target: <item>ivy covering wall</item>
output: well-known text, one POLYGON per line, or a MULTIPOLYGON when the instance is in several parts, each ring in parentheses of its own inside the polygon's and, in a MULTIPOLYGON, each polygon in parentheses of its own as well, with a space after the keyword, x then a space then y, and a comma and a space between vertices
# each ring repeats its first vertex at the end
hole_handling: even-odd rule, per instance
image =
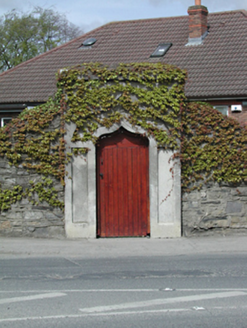
POLYGON ((169 65, 144 63, 142 64, 121 64, 115 69, 109 69, 99 64, 94 64, 86 65, 69 70, 63 70, 58 77, 58 85, 59 89, 63 90, 65 107, 67 108, 64 118, 66 122, 74 122, 77 128, 71 141, 80 141, 84 142, 90 140, 97 142, 94 133, 100 126, 109 127, 125 118, 134 126, 139 126, 146 130, 148 135, 152 135, 156 140, 159 146, 164 148, 177 149, 178 145, 179 132, 181 127, 181 123, 179 119, 180 112, 185 100, 184 92, 185 72, 169 65), (165 123, 167 130, 159 128, 159 122, 165 123), (103 112, 104 118, 98 118, 103 112), (124 115, 123 111, 127 112, 128 116, 124 115))
POLYGON ((181 119, 182 124, 181 143, 181 156, 182 184, 184 192, 195 188, 200 189, 202 185, 209 182, 226 183, 230 186, 236 186, 247 182, 247 128, 241 128, 239 123, 234 119, 226 117, 220 113, 211 106, 205 103, 188 103, 182 108, 181 119))
POLYGON ((0 195, 0 207, 1 211, 9 209, 15 202, 25 198, 29 200, 33 205, 45 201, 51 206, 63 208, 63 201, 59 200, 57 192, 53 187, 53 181, 58 179, 64 186, 64 163, 65 157, 64 150, 63 131, 60 125, 61 108, 60 107, 60 100, 54 99, 41 106, 25 111, 19 115, 19 117, 14 119, 5 127, 0 129, 0 156, 4 158, 8 161, 8 165, 23 169, 27 173, 37 172, 40 176, 39 181, 35 182, 30 180, 28 186, 16 185, 7 189, 3 180, 1 184, 0 195), (58 118, 57 125, 53 122, 58 118))
MULTIPOLYGON (((109 69, 99 64, 86 64, 72 69, 62 70, 58 76, 58 90, 54 99, 50 99, 46 104, 23 112, 18 118, 14 119, 5 127, 0 130, 0 156, 8 160, 9 165, 21 167, 28 172, 34 172, 40 175, 40 182, 30 180, 28 186, 15 185, 8 189, 3 183, 0 190, 0 207, 2 211, 7 210, 16 202, 24 198, 35 204, 46 202, 51 206, 63 208, 64 204, 57 196, 57 192, 53 186, 54 178, 64 185, 65 163, 71 159, 72 153, 65 153, 64 132, 64 122, 72 122, 76 124, 76 129, 71 141, 85 141, 92 140, 95 144, 98 140, 93 133, 101 126, 109 127, 116 122, 120 122, 124 114, 120 111, 123 109, 130 114, 128 119, 131 124, 140 126, 156 139, 159 146, 172 149, 179 149, 179 132, 182 124, 178 118, 185 99, 183 90, 185 81, 186 73, 174 67, 161 64, 122 64, 115 68, 109 69), (50 130, 50 124, 58 119, 57 127, 50 130), (160 121, 165 122, 167 130, 159 128, 160 121), (103 113, 105 118, 99 118, 99 113, 103 113)), ((85 153, 88 149, 82 149, 85 153)))
MULTIPOLYGON (((181 159, 183 189, 187 191, 194 188, 199 188, 210 180, 219 182, 223 181, 235 185, 247 182, 247 129, 241 129, 237 122, 222 115, 205 103, 188 103, 184 95, 184 86, 186 78, 186 73, 172 66, 161 64, 142 63, 140 64, 121 64, 115 68, 109 68, 96 64, 85 64, 72 69, 62 70, 58 75, 58 91, 55 97, 43 105, 23 112, 19 117, 13 120, 5 127, 0 130, 0 156, 7 159, 10 165, 21 167, 28 172, 35 172, 41 176, 39 181, 30 181, 28 186, 15 185, 10 188, 2 185, 0 191, 0 211, 8 210, 12 204, 25 198, 36 204, 46 202, 51 206, 63 208, 64 204, 59 198, 53 184, 56 179, 64 186, 65 166, 66 162, 70 160, 72 153, 65 154, 64 132, 64 122, 73 122, 77 126, 71 140, 75 142, 92 140, 96 144, 97 139, 94 133, 100 126, 109 127, 125 118, 134 126, 140 126, 151 136, 155 138, 160 148, 178 150, 178 155, 181 159), (50 124, 56 120, 58 125, 51 129, 50 124), (126 118, 122 110, 130 114, 126 118), (165 130, 160 128, 161 124, 166 126, 165 130)), ((85 147, 82 152, 88 152, 85 147)))

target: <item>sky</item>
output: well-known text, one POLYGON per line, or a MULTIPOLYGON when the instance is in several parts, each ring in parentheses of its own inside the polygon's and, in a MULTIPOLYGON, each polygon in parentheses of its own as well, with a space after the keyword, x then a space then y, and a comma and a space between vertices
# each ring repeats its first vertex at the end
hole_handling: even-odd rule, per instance
MULTIPOLYGON (((0 0, 0 16, 14 9, 24 12, 30 11, 33 7, 38 6, 48 9, 52 9, 62 14, 65 14, 68 20, 81 28, 85 33, 106 23, 114 21, 153 18, 174 16, 187 15, 187 10, 189 6, 194 5, 195 1, 193 0, 70 0, 72 1, 64 0, 0 0)), ((210 12, 215 12, 242 9, 247 9, 247 0, 202 0, 201 4, 207 7, 210 12)))

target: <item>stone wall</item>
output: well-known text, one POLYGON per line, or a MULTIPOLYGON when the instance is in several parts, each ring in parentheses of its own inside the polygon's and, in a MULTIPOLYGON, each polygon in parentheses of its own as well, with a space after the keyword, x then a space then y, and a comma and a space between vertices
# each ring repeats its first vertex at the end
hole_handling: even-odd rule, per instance
MULTIPOLYGON (((247 185, 243 185, 239 187, 231 187, 227 185, 220 185, 212 183, 203 187, 200 191, 196 190, 189 193, 182 193, 182 234, 187 237, 201 234, 226 233, 239 231, 247 233, 247 185)), ((65 237, 64 214, 61 209, 52 207, 46 202, 39 203, 38 205, 34 204, 26 197, 21 200, 11 205, 11 208, 0 212, 0 236, 16 236, 45 237, 65 237)), ((24 169, 21 164, 17 167, 8 165, 8 160, 4 158, 0 158, 0 182, 2 190, 12 190, 14 186, 18 185, 22 186, 23 190, 30 187, 30 180, 32 180, 35 184, 42 181, 42 176, 32 171, 31 173, 24 169)), ((64 189, 58 180, 53 179, 53 186, 58 192, 58 199, 64 202, 64 189)), ((49 127, 48 130, 59 128, 60 124, 59 118, 56 118, 49 127)), ((34 201, 38 200, 38 195, 33 195, 34 201)))
MULTIPOLYGON (((0 235, 5 236, 22 236, 45 237, 60 237, 64 236, 64 212, 58 208, 54 208, 45 202, 38 205, 33 205, 26 197, 21 200, 11 205, 11 209, 5 211, 1 211, 0 216, 0 235)), ((0 181, 2 189, 12 189, 14 186, 19 185, 24 189, 30 187, 29 181, 40 182, 42 177, 39 174, 29 173, 21 167, 10 166, 5 158, 0 160, 0 181)), ((53 185, 58 192, 59 199, 63 200, 64 196, 63 188, 59 182, 59 181, 54 180, 53 185)), ((37 195, 34 195, 34 200, 37 199, 37 195)))
MULTIPOLYGON (((0 236, 15 236, 19 237, 23 236, 38 237, 58 237, 60 238, 65 236, 64 227, 64 212, 59 208, 55 208, 51 206, 46 202, 40 202, 37 194, 32 194, 32 197, 25 197, 11 205, 11 209, 0 211, 0 236), (32 203, 36 203, 37 201, 38 205, 32 203)), ((35 184, 43 181, 42 175, 37 173, 33 170, 29 172, 20 164, 18 167, 14 166, 10 166, 6 158, 0 157, 0 185, 2 190, 12 190, 15 186, 20 185, 25 192, 26 188, 31 188, 30 181, 33 181, 35 184)), ((63 202, 64 200, 64 188, 59 181, 54 178, 48 177, 53 180, 53 186, 58 193, 58 199, 63 202)), ((60 117, 56 117, 44 131, 51 131, 60 128, 60 117)), ((30 134, 28 137, 30 138, 35 135, 30 134)))
POLYGON ((196 190, 189 193, 183 193, 182 200, 182 209, 183 231, 183 236, 189 236, 201 234, 210 234, 218 232, 223 234, 231 232, 242 231, 247 232, 247 186, 243 185, 239 187, 221 186, 215 183, 212 183, 203 187, 200 191, 196 190))
MULTIPOLYGON (((202 234, 225 233, 241 231, 247 232, 247 186, 236 187, 222 186, 213 183, 203 187, 200 191, 196 190, 189 193, 182 193, 182 217, 183 235, 187 237, 202 234)), ((58 208, 54 208, 45 203, 34 205, 25 198, 11 205, 11 209, 1 212, 0 217, 0 235, 5 236, 59 237, 64 237, 64 212, 58 208)), ((16 185, 21 185, 23 188, 30 187, 29 181, 39 182, 41 178, 39 174, 31 174, 19 167, 9 166, 7 160, 0 158, 0 182, 3 189, 11 189, 16 185)), ((54 188, 59 191, 58 195, 60 200, 64 200, 64 191, 59 181, 54 180, 54 188)))
MULTIPOLYGON (((202 234, 204 235, 218 233, 226 234, 232 232, 247 232, 247 186, 236 187, 222 186, 213 183, 203 187, 200 191, 196 190, 189 193, 182 193, 182 217, 183 235, 189 237, 202 234)), ((45 203, 34 205, 25 198, 12 205, 10 210, 2 211, 0 215, 0 236, 11 236, 50 237, 64 237, 65 233, 64 228, 64 212, 58 208, 54 208, 45 203)), ((10 189, 14 186, 19 184, 24 188, 30 186, 29 181, 39 182, 41 178, 38 174, 30 174, 20 167, 9 166, 5 159, 0 159, 0 181, 2 188, 10 189)), ((59 191, 59 199, 64 200, 64 192, 63 188, 59 182, 54 180, 54 188, 59 191)))

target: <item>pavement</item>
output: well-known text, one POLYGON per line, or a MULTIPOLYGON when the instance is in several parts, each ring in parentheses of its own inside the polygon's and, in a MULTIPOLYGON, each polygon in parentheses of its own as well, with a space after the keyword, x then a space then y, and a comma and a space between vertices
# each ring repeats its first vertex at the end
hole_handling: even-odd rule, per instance
POLYGON ((208 254, 213 253, 217 254, 228 253, 247 253, 247 235, 240 235, 236 234, 231 236, 214 236, 202 237, 166 239, 138 238, 120 238, 98 239, 82 239, 78 240, 60 239, 50 239, 18 238, 0 237, 0 259, 13 258, 46 257, 59 257, 82 258, 114 258, 125 257, 150 256, 168 256, 192 254, 208 254))

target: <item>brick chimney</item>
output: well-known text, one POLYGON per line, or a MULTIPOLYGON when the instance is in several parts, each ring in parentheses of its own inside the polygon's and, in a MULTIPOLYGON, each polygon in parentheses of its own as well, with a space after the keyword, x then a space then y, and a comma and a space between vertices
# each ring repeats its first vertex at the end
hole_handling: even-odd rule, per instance
POLYGON ((208 11, 206 7, 201 5, 201 0, 195 0, 195 5, 188 8, 189 20, 189 41, 188 45, 197 44, 201 44, 204 38, 206 37, 208 28, 207 19, 208 11))

